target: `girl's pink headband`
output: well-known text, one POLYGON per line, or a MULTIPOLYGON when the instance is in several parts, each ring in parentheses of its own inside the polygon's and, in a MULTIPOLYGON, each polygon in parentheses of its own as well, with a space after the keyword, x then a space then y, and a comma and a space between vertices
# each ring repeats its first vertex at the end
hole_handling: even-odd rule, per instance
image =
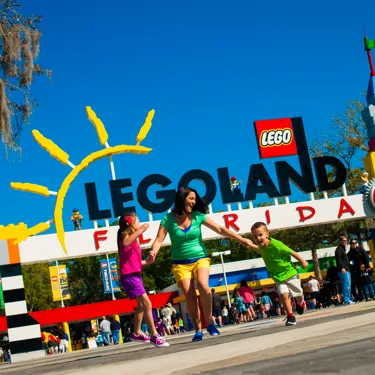
POLYGON ((124 220, 125 220, 125 221, 128 225, 132 225, 133 223, 133 218, 129 216, 126 216, 124 220))

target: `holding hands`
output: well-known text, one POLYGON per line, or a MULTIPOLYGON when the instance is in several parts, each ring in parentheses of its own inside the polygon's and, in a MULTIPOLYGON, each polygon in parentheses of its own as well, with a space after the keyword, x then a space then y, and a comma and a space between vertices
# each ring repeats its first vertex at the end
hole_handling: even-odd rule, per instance
POLYGON ((246 247, 253 249, 258 249, 258 246, 253 243, 250 239, 243 238, 242 244, 246 247))

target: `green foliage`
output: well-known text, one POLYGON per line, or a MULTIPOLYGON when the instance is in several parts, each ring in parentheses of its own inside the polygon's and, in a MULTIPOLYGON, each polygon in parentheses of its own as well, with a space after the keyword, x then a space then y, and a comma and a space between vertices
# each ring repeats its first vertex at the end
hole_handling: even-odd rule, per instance
POLYGON ((25 17, 21 11, 20 4, 15 0, 2 0, 0 3, 0 40, 1 40, 0 51, 0 132, 3 143, 6 149, 20 149, 19 144, 19 138, 24 125, 28 123, 33 109, 37 104, 30 94, 30 88, 36 77, 43 75, 51 77, 52 71, 47 69, 42 68, 38 61, 40 46, 41 32, 39 27, 42 17, 32 15, 25 17))
MULTIPOLYGON (((143 272, 144 284, 147 280, 153 288, 152 290, 160 291, 162 289, 174 283, 175 281, 172 272, 172 268, 171 251, 169 246, 160 249, 157 257, 154 263, 148 266, 144 267, 143 272)), ((146 291, 148 289, 145 284, 146 291)), ((146 258, 146 254, 144 258, 146 258)))
POLYGON ((45 263, 41 264, 23 265, 22 270, 24 281, 25 289, 25 293, 27 305, 29 311, 36 311, 40 310, 51 309, 59 307, 59 302, 53 302, 52 295, 49 270, 49 265, 45 263))

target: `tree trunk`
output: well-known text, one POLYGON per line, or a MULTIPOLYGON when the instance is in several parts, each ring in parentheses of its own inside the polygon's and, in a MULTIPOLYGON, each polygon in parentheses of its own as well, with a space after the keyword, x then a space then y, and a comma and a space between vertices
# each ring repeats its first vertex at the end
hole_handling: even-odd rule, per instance
POLYGON ((317 252, 317 249, 313 249, 312 252, 312 257, 314 269, 316 279, 319 281, 321 281, 322 280, 320 268, 319 264, 319 260, 317 252))

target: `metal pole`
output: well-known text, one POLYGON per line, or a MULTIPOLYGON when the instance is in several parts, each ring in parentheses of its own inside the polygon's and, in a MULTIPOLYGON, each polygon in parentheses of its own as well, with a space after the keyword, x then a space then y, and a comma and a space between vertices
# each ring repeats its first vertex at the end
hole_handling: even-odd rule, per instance
POLYGON ((58 262, 59 261, 55 260, 55 265, 56 265, 58 281, 60 293, 61 303, 61 307, 63 308, 65 307, 63 299, 61 285, 59 271, 58 262))
POLYGON ((223 253, 220 253, 221 260, 223 273, 224 277, 224 280, 226 288, 226 292, 228 300, 228 304, 229 308, 231 308, 231 304, 229 292, 227 281, 225 270, 223 257, 223 253))
POLYGON ((370 67, 370 72, 371 76, 375 76, 375 71, 372 58, 370 50, 366 50, 367 54, 370 67))
POLYGON ((112 296, 112 300, 116 300, 113 289, 112 278, 110 266, 108 254, 106 254, 107 262, 108 271, 109 275, 110 284, 112 296))

